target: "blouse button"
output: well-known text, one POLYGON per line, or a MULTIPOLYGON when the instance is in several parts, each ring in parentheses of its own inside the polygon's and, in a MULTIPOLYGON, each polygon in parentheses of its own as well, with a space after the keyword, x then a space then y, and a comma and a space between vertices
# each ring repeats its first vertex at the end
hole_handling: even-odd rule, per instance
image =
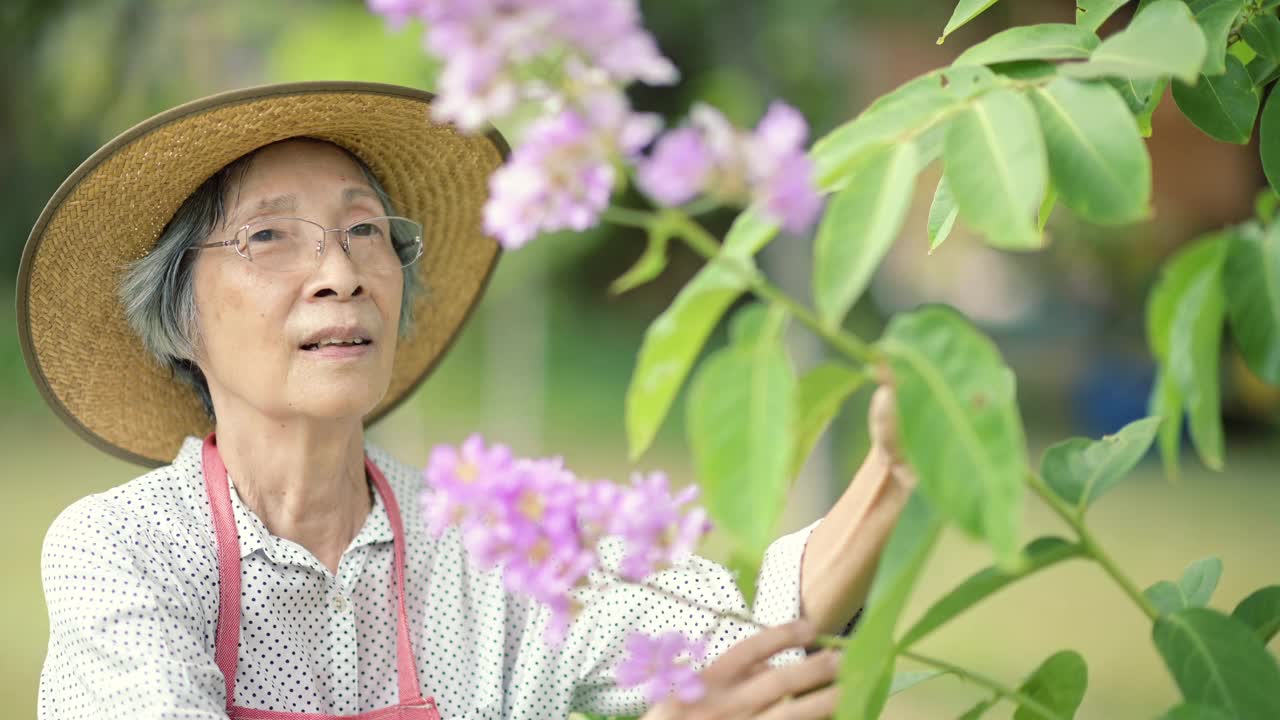
POLYGON ((347 608, 347 600, 340 592, 333 597, 332 605, 335 612, 345 612, 347 608))

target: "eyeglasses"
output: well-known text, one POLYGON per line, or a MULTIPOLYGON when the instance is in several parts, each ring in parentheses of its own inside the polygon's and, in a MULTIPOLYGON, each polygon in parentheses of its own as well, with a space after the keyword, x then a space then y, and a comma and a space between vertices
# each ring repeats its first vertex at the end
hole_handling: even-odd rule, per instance
POLYGON ((345 228, 326 228, 312 221, 291 217, 262 219, 243 225, 230 239, 192 246, 192 250, 231 246, 242 257, 264 270, 281 272, 300 270, 316 265, 323 256, 327 235, 333 231, 341 234, 340 246, 354 264, 366 270, 397 269, 409 266, 421 256, 423 249, 421 224, 403 217, 379 216, 359 221, 345 228))

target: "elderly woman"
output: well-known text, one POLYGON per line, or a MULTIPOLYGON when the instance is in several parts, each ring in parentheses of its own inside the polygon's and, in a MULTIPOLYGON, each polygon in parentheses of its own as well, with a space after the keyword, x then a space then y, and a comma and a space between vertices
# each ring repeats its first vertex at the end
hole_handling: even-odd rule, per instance
MULTIPOLYGON (((653 593, 617 586, 590 600, 557 651, 543 644, 546 612, 504 590, 498 573, 473 570, 455 533, 434 540, 423 527, 419 473, 364 442, 364 427, 400 402, 436 364, 481 294, 498 252, 479 227, 487 180, 507 151, 497 133, 472 137, 429 122, 427 93, 352 82, 263 87, 206 98, 151 118, 105 146, 64 182, 38 221, 24 253, 20 279, 20 328, 29 368, 54 410, 87 440, 110 453, 158 468, 118 488, 82 499, 63 512, 48 532, 42 560, 51 636, 38 699, 43 718, 559 718, 576 709, 605 713, 641 713, 641 697, 613 682, 626 631, 676 629, 709 635, 714 663, 704 672, 709 692, 696 708, 673 702, 652 709, 653 717, 823 717, 834 708, 833 658, 822 654, 778 667, 762 662, 780 651, 804 647, 818 630, 837 631, 848 624, 865 596, 878 553, 908 494, 886 442, 877 444, 843 498, 820 523, 773 543, 761 571, 755 619, 776 628, 742 641, 751 631, 653 593)), ((746 607, 723 568, 697 558, 654 581, 705 606, 740 612, 746 607)))

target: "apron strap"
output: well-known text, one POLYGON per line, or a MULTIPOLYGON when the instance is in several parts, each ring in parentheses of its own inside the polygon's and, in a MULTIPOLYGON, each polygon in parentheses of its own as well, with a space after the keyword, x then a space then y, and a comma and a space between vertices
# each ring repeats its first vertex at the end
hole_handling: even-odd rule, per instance
POLYGON ((421 700, 422 696, 411 643, 405 593, 405 535, 400 510, 394 494, 382 473, 366 455, 365 461, 366 469, 382 499, 393 531, 394 573, 397 601, 397 659, 400 701, 403 704, 421 700))
MULTIPOLYGON (((203 471, 206 493, 211 505, 219 568, 219 606, 216 635, 215 662, 224 675, 228 710, 233 707, 236 670, 238 662, 239 637, 241 614, 241 577, 240 550, 227 479, 227 472, 216 446, 216 435, 212 433, 205 438, 203 448, 203 471)), ((422 697, 410 637, 405 595, 405 534, 398 504, 383 474, 366 455, 365 460, 366 470, 383 501, 393 533, 394 567, 393 573, 397 600, 397 661, 400 704, 421 703, 422 697)))
POLYGON ((235 678, 238 659, 241 601, 241 573, 238 536, 231 504, 225 466, 216 447, 216 436, 212 433, 205 438, 203 448, 203 471, 206 493, 210 503, 216 540, 219 569, 219 607, 216 631, 215 662, 224 675, 226 689, 226 704, 229 709, 234 705, 235 678))

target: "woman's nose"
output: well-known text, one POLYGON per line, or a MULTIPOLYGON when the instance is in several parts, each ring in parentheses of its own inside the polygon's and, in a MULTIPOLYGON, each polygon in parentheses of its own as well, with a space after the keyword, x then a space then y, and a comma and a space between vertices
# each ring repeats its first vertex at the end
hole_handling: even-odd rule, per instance
POLYGON ((308 295, 315 297, 334 295, 344 298, 360 295, 363 291, 360 271, 344 247, 346 240, 345 229, 330 229, 325 231, 325 240, 319 249, 319 255, 316 268, 309 280, 308 295))

